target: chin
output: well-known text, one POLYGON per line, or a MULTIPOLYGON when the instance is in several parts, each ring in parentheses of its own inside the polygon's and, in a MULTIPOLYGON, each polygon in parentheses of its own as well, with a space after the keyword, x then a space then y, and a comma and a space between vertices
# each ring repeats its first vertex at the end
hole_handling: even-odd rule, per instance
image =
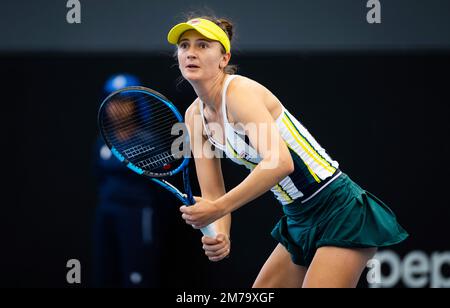
POLYGON ((201 76, 201 74, 197 72, 185 72, 182 74, 185 79, 189 81, 197 81, 202 79, 201 76))

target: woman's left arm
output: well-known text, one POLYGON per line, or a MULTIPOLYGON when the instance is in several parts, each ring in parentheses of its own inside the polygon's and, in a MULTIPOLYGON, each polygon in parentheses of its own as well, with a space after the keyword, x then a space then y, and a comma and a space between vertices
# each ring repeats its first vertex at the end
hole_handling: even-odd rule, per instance
POLYGON ((289 151, 280 134, 276 124, 264 103, 265 89, 258 84, 245 80, 235 85, 231 83, 227 100, 228 111, 232 116, 235 123, 241 123, 244 127, 251 144, 263 159, 255 168, 241 183, 218 199, 214 201, 196 197, 196 205, 188 207, 182 207, 183 217, 188 223, 198 228, 203 227, 223 216, 230 213, 265 193, 294 170, 294 165, 289 151))

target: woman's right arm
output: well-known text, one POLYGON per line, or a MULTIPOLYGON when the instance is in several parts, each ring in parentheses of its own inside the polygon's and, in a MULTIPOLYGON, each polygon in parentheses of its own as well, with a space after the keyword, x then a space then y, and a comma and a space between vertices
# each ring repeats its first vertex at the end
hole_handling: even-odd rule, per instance
MULTIPOLYGON (((194 158, 198 181, 200 186, 202 198, 210 200, 215 200, 221 197, 225 194, 225 187, 221 167, 220 159, 212 147, 205 135, 204 136, 203 124, 197 100, 187 109, 185 116, 185 120, 190 136, 191 150, 194 158)), ((211 261, 218 261, 229 255, 230 245, 229 236, 230 238, 231 215, 229 214, 214 222, 214 227, 218 235, 214 240, 205 236, 202 238, 203 248, 211 261)))

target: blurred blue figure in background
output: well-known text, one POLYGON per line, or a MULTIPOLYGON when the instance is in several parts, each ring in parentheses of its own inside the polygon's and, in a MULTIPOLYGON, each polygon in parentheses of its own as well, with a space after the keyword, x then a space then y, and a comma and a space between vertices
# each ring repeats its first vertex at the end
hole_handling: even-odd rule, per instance
MULTIPOLYGON (((94 287, 156 287, 160 285, 161 279, 162 241, 160 234, 164 234, 167 223, 167 215, 164 211, 165 206, 158 206, 158 196, 167 194, 164 190, 159 188, 150 181, 130 171, 115 158, 99 136, 95 145, 94 166, 98 190, 98 205, 95 213, 94 236, 94 246, 93 279, 94 287)), ((117 74, 107 80, 104 86, 103 96, 105 97, 112 92, 124 87, 141 85, 139 79, 133 75, 125 74, 117 74)))
POLYGON ((141 84, 140 80, 135 76, 134 75, 126 74, 118 74, 110 77, 105 83, 104 87, 104 91, 105 97, 111 93, 125 87, 132 86, 140 86, 141 84))

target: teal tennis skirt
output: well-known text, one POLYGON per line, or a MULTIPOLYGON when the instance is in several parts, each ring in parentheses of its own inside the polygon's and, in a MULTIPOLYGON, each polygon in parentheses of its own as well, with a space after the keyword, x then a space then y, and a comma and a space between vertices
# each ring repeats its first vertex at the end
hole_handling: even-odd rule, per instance
POLYGON ((306 267, 310 265, 317 249, 323 246, 334 246, 352 248, 383 247, 399 243, 408 237, 407 233, 398 223, 392 210, 374 195, 363 189, 350 179, 346 174, 342 173, 314 197, 303 204, 299 201, 283 206, 284 215, 272 230, 271 235, 288 250, 294 263, 306 267))

